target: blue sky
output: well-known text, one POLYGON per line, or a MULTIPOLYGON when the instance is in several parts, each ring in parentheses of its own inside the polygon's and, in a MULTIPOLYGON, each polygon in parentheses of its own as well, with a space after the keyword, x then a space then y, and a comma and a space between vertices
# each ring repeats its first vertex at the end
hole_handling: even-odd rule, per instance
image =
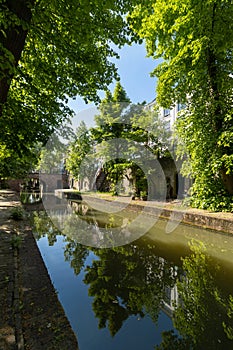
MULTIPOLYGON (((128 95, 133 103, 142 102, 145 100, 150 103, 155 97, 156 82, 156 78, 150 77, 150 74, 156 66, 158 62, 150 58, 146 57, 146 50, 144 44, 141 45, 135 44, 131 46, 125 46, 117 52, 121 55, 119 60, 115 60, 118 71, 121 78, 121 83, 125 89, 128 95)), ((89 106, 82 102, 81 97, 74 101, 70 101, 70 105, 77 113, 82 107, 86 108, 89 106)), ((114 88, 115 84, 110 85, 111 90, 114 88)))
POLYGON ((121 56, 120 60, 116 60, 116 65, 117 65, 119 74, 121 78, 121 83, 126 90, 128 95, 133 103, 142 102, 145 100, 150 103, 155 97, 156 79, 151 77, 150 74, 156 66, 157 62, 151 58, 146 57, 146 50, 144 44, 140 45, 124 46, 119 52, 120 56, 121 56))
MULTIPOLYGON (((125 46, 121 49, 117 51, 121 58, 115 61, 121 80, 121 84, 125 89, 132 103, 136 103, 145 101, 149 103, 156 97, 156 78, 150 76, 150 74, 156 66, 158 62, 150 58, 146 57, 146 52, 145 45, 135 44, 131 46, 125 46)), ((77 99, 69 102, 70 107, 73 109, 78 117, 78 123, 83 119, 88 125, 91 120, 95 109, 93 104, 86 105, 83 100, 78 97, 77 99)), ((115 82, 110 86, 110 90, 114 90, 115 82)), ((104 93, 103 95, 100 97, 104 97, 104 93)))

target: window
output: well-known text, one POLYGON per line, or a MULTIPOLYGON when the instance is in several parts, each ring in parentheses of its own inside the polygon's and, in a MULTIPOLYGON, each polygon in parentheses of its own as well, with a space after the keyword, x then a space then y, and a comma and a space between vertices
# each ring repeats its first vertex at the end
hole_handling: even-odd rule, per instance
POLYGON ((164 109, 163 112, 163 116, 165 117, 170 115, 170 109, 164 109))
POLYGON ((181 111, 181 110, 186 108, 186 104, 184 103, 180 103, 180 101, 177 105, 177 110, 178 112, 181 111))

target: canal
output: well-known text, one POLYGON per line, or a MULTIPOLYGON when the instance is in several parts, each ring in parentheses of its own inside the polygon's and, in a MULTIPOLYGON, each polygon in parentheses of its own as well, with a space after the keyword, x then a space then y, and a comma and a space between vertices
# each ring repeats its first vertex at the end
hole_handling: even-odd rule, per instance
POLYGON ((225 234, 181 224, 171 233, 166 232, 167 221, 159 220, 148 231, 136 240, 129 239, 127 244, 109 246, 109 239, 113 237, 111 242, 116 242, 115 237, 122 236, 122 231, 127 238, 125 220, 132 222, 138 213, 126 210, 114 213, 105 213, 89 207, 85 202, 69 202, 70 211, 61 207, 33 213, 33 230, 39 248, 59 298, 78 340, 80 350, 123 350, 132 349, 137 350, 170 349, 233 349, 233 237, 225 234), (103 236, 107 237, 108 244, 99 244, 98 237, 105 243, 103 236), (91 243, 86 245, 82 242, 91 243))

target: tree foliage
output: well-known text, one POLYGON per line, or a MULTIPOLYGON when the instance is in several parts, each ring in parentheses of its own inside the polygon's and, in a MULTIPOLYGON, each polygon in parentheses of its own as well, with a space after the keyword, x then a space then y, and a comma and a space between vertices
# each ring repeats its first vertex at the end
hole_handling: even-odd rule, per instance
POLYGON ((112 190, 114 194, 118 193, 117 187, 119 182, 123 179, 124 173, 130 166, 128 158, 127 145, 127 139, 131 124, 127 123, 127 116, 125 115, 125 111, 130 104, 130 100, 127 95, 126 92, 118 81, 112 95, 109 91, 106 95, 105 99, 102 100, 99 106, 100 114, 95 116, 96 127, 90 130, 97 145, 97 152, 102 161, 102 166, 103 170, 107 176, 107 179, 112 183, 112 190))
MULTIPOLYGON (((33 152, 32 147, 37 142, 45 143, 53 131, 65 119, 73 115, 67 104, 69 98, 75 98, 78 94, 86 100, 94 101, 98 100, 97 90, 106 90, 113 78, 117 78, 116 69, 110 58, 118 56, 113 49, 113 43, 119 47, 133 40, 133 36, 126 21, 125 15, 132 6, 132 0, 122 1, 109 0, 103 2, 96 0, 91 2, 86 0, 78 2, 74 0, 65 1, 61 0, 41 1, 34 0, 26 1, 1 0, 0 50, 1 54, 0 77, 0 127, 2 131, 0 137, 1 148, 9 150, 10 154, 15 154, 22 159, 22 155, 31 156, 33 152)), ((8 161, 5 156, 0 161, 8 161)))
POLYGON ((94 158, 92 163, 89 158, 89 163, 83 164, 88 153, 91 155, 92 148, 93 144, 91 137, 90 132, 86 125, 84 121, 82 121, 76 131, 75 137, 70 144, 68 150, 68 154, 66 160, 66 168, 72 175, 75 179, 82 178, 89 175, 89 171, 93 172, 93 167, 95 170, 95 166, 93 166, 94 158))
MULTIPOLYGON (((178 134, 182 141, 182 152, 188 153, 190 165, 188 168, 195 180, 192 190, 192 202, 195 206, 217 210, 232 210, 233 180, 233 115, 232 111, 233 89, 233 79, 231 74, 233 66, 233 30, 232 21, 233 5, 231 0, 210 0, 204 1, 182 0, 167 1, 161 0, 153 1, 149 0, 137 6, 129 20, 132 26, 146 42, 148 55, 157 58, 163 57, 163 62, 156 67, 152 74, 158 76, 157 100, 163 107, 169 107, 177 101, 186 102, 187 107, 178 120, 177 127, 178 134)), ((184 169, 188 167, 184 164, 184 169)))
POLYGON ((133 185, 139 196, 141 191, 147 192, 147 183, 145 171, 143 171, 143 167, 151 173, 155 170, 150 162, 158 158, 168 156, 168 141, 170 134, 166 129, 164 121, 160 119, 157 109, 151 110, 146 109, 144 104, 131 104, 126 92, 118 81, 113 93, 107 92, 105 97, 98 106, 99 114, 95 116, 96 126, 88 130, 80 125, 75 139, 70 148, 70 152, 67 159, 67 168, 75 177, 83 175, 79 165, 85 165, 85 160, 87 161, 85 176, 92 174, 91 170, 91 163, 93 169, 93 158, 86 156, 92 152, 96 165, 98 162, 99 170, 104 172, 108 180, 111 184, 113 193, 115 194, 119 193, 120 183, 125 176, 133 185))

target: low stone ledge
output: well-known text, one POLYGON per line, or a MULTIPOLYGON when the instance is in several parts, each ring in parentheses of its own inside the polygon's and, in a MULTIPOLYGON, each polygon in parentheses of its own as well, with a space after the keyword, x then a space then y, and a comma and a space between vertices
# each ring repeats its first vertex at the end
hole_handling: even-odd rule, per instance
POLYGON ((182 221, 182 222, 195 225, 204 228, 212 229, 218 231, 224 231, 222 232, 233 234, 233 220, 224 219, 220 218, 212 217, 207 215, 203 215, 190 213, 184 213, 184 217, 182 221))
MULTIPOLYGON (((163 218, 169 220, 172 214, 172 220, 195 226, 202 228, 213 229, 211 230, 221 231, 226 233, 233 234, 233 213, 231 218, 225 218, 217 217, 219 213, 211 213, 207 211, 201 210, 193 210, 189 208, 187 210, 183 209, 178 210, 176 209, 168 209, 163 207, 166 206, 162 204, 158 205, 154 202, 134 202, 131 201, 127 206, 127 209, 137 212, 141 212, 143 209, 145 214, 152 215, 163 218), (145 211, 144 207, 146 207, 145 211)), ((103 199, 110 202, 112 203, 110 204, 123 210, 126 206, 125 204, 115 199, 114 201, 110 199, 103 199)), ((94 201, 98 203, 103 200, 100 198, 85 195, 83 200, 94 201)))

